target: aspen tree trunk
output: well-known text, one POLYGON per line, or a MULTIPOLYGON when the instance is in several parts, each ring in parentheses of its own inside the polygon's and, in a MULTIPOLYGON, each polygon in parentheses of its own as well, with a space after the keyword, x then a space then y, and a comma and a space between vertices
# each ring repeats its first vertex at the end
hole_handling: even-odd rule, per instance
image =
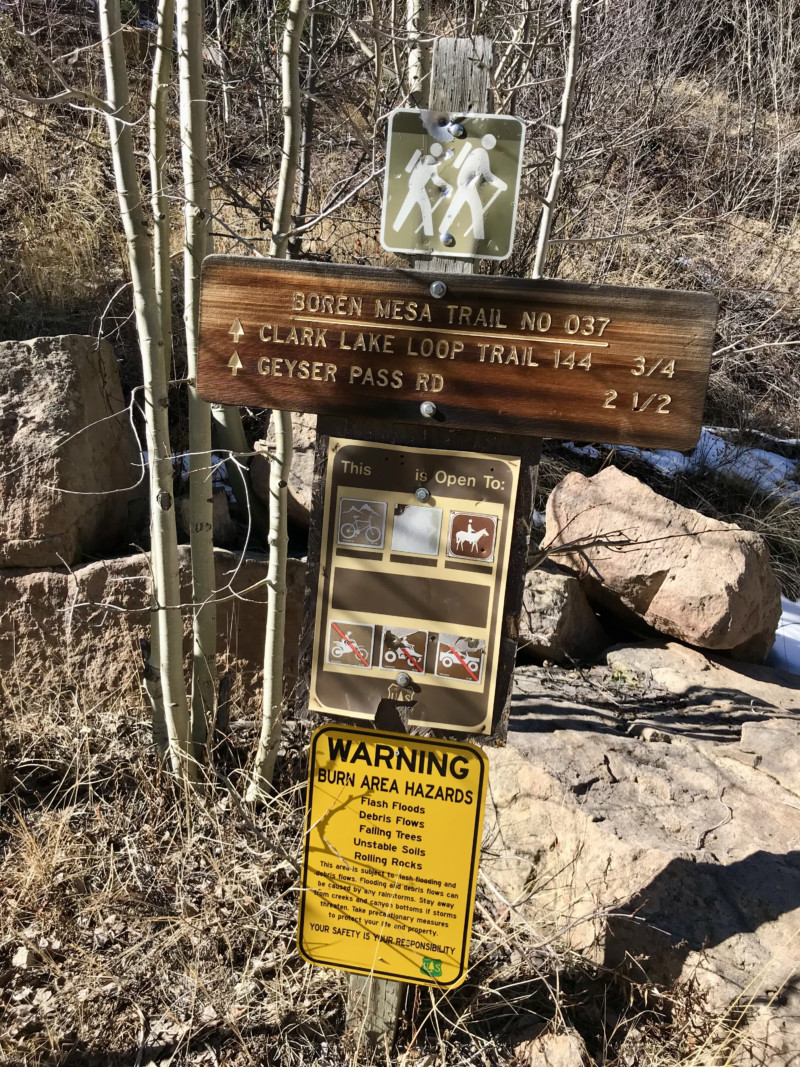
MULTIPOLYGON (((425 62, 424 51, 420 41, 421 34, 425 31, 427 20, 426 0, 407 0, 407 7, 406 26, 409 48, 407 79, 408 93, 424 98, 427 94, 425 83, 425 62)), ((417 102, 422 105, 422 98, 417 102)))
POLYGON ((185 786, 194 776, 189 741, 189 719, 182 665, 183 630, 180 608, 180 587, 172 480, 173 476, 167 416, 168 400, 163 341, 152 256, 152 246, 147 233, 134 155, 127 75, 119 0, 100 0, 100 21, 108 103, 111 109, 107 116, 117 192, 128 251, 134 298, 134 307, 143 371, 147 441, 152 471, 150 498, 151 512, 152 566, 158 598, 156 605, 160 618, 158 630, 158 655, 172 769, 179 782, 185 786))
MULTIPOLYGON (((255 801, 271 787, 282 721, 283 689, 283 653, 285 624, 287 533, 287 487, 292 447, 291 417, 288 412, 274 411, 276 448, 270 474, 270 517, 267 628, 264 669, 262 727, 252 778, 247 793, 247 800, 255 801)), ((301 134, 299 51, 308 5, 307 0, 290 0, 282 48, 282 80, 284 127, 283 155, 275 207, 273 231, 269 254, 277 258, 285 258, 287 253, 287 234, 291 226, 293 194, 297 173, 301 134)))
POLYGON ((224 49, 224 39, 222 23, 222 5, 220 0, 215 0, 215 32, 219 57, 219 64, 221 91, 223 106, 223 124, 227 128, 230 122, 230 88, 228 74, 228 64, 224 49))
POLYGON ((535 261, 531 277, 535 279, 543 276, 555 209, 559 193, 571 117, 580 47, 580 22, 582 10, 582 0, 571 0, 570 29, 570 40, 559 124, 556 133, 556 142, 553 165, 550 181, 539 225, 535 261))
POLYGON ((184 316, 187 350, 189 403, 190 537, 192 572, 193 628, 191 714, 191 738, 196 747, 205 743, 215 700, 216 655, 216 589, 213 547, 213 513, 211 415, 209 404, 198 397, 196 389, 201 264, 206 254, 211 217, 210 193, 207 170, 206 104, 202 57, 204 28, 202 0, 178 0, 180 131, 185 196, 184 285, 184 316))
POLYGON ((291 228, 293 197, 298 165, 302 129, 299 66, 299 56, 301 40, 308 7, 308 0, 290 0, 283 40, 281 69, 282 77, 284 136, 281 167, 275 205, 273 229, 269 255, 275 258, 287 258, 287 234, 291 228))
MULTIPOLYGON (((312 8, 308 18, 307 66, 304 82, 306 96, 302 106, 302 119, 299 161, 299 176, 297 196, 297 208, 295 216, 295 227, 302 226, 306 221, 310 187, 312 139, 314 126, 316 81, 317 43, 319 19, 312 8)), ((298 235, 292 243, 291 250, 293 255, 300 251, 302 244, 302 235, 298 235)))
POLYGON ((270 514, 267 623, 265 640, 261 732, 253 772, 246 799, 253 803, 271 790, 282 725, 284 640, 285 635, 287 532, 287 486, 292 455, 292 427, 290 414, 282 411, 274 411, 275 452, 271 459, 269 488, 270 514))
MULTIPOLYGON (((158 8, 158 24, 151 90, 149 121, 149 163, 151 187, 151 206, 153 217, 153 251, 154 277, 162 341, 166 381, 170 378, 172 326, 171 300, 170 209, 165 187, 166 175, 166 120, 169 84, 172 71, 172 38, 174 22, 174 0, 160 0, 158 8)), ((168 737, 160 676, 159 649, 160 612, 154 609, 151 613, 150 651, 145 673, 145 685, 151 707, 153 724, 153 739, 156 749, 164 755, 168 749, 168 737)), ((163 601, 163 591, 157 588, 154 574, 153 601, 157 604, 163 601)), ((150 463, 151 496, 155 495, 155 465, 150 463)))
POLYGON ((381 94, 383 79, 383 63, 381 33, 379 26, 380 16, 377 0, 370 0, 374 49, 375 92, 372 115, 372 122, 376 123, 381 111, 381 94))

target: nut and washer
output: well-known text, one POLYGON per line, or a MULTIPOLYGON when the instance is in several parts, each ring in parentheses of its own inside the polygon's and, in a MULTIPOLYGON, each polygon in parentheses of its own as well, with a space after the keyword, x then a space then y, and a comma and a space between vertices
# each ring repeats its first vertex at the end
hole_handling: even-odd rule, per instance
POLYGON ((434 402, 427 400, 420 403, 420 411, 423 417, 431 418, 437 413, 437 407, 434 402))
POLYGON ((399 672, 396 677, 396 683, 401 688, 408 688, 412 683, 411 676, 406 672, 399 672))
POLYGON ((440 280, 435 280, 430 286, 430 293, 435 298, 440 299, 447 295, 448 290, 446 284, 440 280))
POLYGON ((416 489, 414 494, 416 499, 422 503, 426 502, 430 499, 431 495, 430 490, 423 486, 421 486, 416 489))

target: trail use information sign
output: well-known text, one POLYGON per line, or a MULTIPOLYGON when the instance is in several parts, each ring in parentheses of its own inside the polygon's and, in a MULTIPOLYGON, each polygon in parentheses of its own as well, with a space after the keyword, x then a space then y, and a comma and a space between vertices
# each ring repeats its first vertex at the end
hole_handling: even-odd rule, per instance
POLYGON ((458 986, 466 976, 489 765, 483 751, 471 745, 327 724, 312 735, 298 934, 299 952, 308 962, 378 977, 446 987, 458 986))
POLYGON ((399 700, 409 713, 409 724, 473 733, 491 732, 513 512, 520 466, 520 458, 428 449, 333 438, 329 440, 309 708, 317 711, 372 721, 381 699, 399 700))
POLYGON ((389 117, 381 233, 381 243, 387 250, 410 254, 434 254, 467 258, 506 259, 512 252, 524 142, 524 123, 515 117, 472 113, 456 122, 414 109, 397 109, 389 117))
POLYGON ((698 441, 715 329, 717 300, 710 294, 460 275, 315 263, 212 256, 203 261, 197 388, 202 398, 232 405, 253 405, 330 415, 379 418, 420 425, 423 401, 436 405, 430 421, 443 427, 685 449, 698 441))

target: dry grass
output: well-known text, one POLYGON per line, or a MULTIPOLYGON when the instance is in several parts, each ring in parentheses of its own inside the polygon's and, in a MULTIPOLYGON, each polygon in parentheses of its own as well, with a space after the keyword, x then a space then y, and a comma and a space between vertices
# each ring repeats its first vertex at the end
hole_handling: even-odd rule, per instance
POLYGON ((448 995, 417 988, 406 1006, 396 1053, 368 1052, 346 1023, 346 975, 304 964, 294 947, 308 724, 295 722, 286 729, 278 771, 278 794, 266 810, 244 809, 237 788, 252 739, 234 725, 234 737, 216 755, 217 773, 187 811, 180 809, 149 745, 149 727, 139 706, 85 705, 73 692, 9 703, 4 722, 6 781, 0 804, 0 1062, 37 1067, 77 1064, 110 1067, 152 1064, 275 1065, 382 1063, 404 1065, 523 1065, 529 1039, 544 1031, 580 1033, 594 1064, 670 1066, 694 1061, 686 1058, 709 1038, 713 1020, 698 1021, 696 994, 659 996, 603 972, 572 952, 559 951, 558 916, 549 916, 547 939, 480 882, 468 982, 448 995))
MULTIPOLYGON (((31 1067, 64 1065, 245 1064, 350 1064, 359 1036, 347 1032, 344 975, 303 964, 294 943, 308 723, 293 723, 285 732, 276 800, 257 814, 242 809, 237 788, 254 739, 239 728, 217 758, 215 774, 188 813, 179 808, 150 746, 149 725, 140 706, 91 705, 66 692, 8 698, 0 736, 0 838, 0 1062, 31 1067)), ((571 157, 549 270, 579 280, 718 291, 723 309, 708 411, 715 422, 800 436, 798 349, 783 343, 797 338, 800 255, 796 68, 778 65, 781 100, 776 108, 751 69, 752 91, 730 82, 744 64, 718 27, 707 39, 665 16, 675 32, 663 44, 645 24, 656 8, 631 1, 611 24, 593 7, 571 157), (620 231, 631 237, 594 241, 620 231)), ((443 996, 418 988, 406 1008, 396 1053, 374 1058, 404 1066, 525 1064, 524 1041, 543 1028, 579 1031, 594 1062, 612 1067, 705 1067, 730 1060, 740 1042, 727 1020, 709 1020, 691 989, 659 997, 558 948, 559 916, 553 916, 550 948, 483 887, 478 896, 470 978, 460 990, 443 996)), ((0 106, 0 316, 4 338, 97 327, 103 308, 126 274, 103 123, 92 113, 31 107, 5 91, 0 106)), ((231 232, 264 249, 279 163, 280 125, 275 65, 281 25, 265 4, 236 9, 227 38, 234 65, 232 124, 220 126, 218 80, 211 71, 213 171, 220 251, 246 251, 231 232)), ((331 19, 317 95, 331 104, 318 110, 310 205, 322 208, 340 183, 360 181, 371 167, 372 72, 331 19)), ((539 50, 532 76, 546 88, 519 97, 517 110, 531 123, 516 254, 491 271, 523 275, 530 269, 542 184, 549 168, 563 56, 557 42, 539 50)), ((655 486, 702 510, 766 532, 788 593, 800 594, 800 521, 795 508, 748 496, 731 499, 730 487, 708 480, 655 486)), ((376 242, 379 180, 308 234, 302 254, 346 262, 388 263, 376 242)), ((96 39, 96 27, 74 7, 27 0, 16 7, 54 56, 96 39)), ((13 86, 46 93, 50 83, 8 13, 0 16, 0 70, 13 86)), ((96 49, 68 67, 72 82, 102 92, 96 49)), ((543 487, 580 464, 552 448, 542 469, 543 487)), ((132 64, 135 106, 143 114, 147 86, 145 65, 132 64)), ((517 26, 517 6, 497 1, 500 38, 517 26)), ((137 378, 131 335, 123 330, 123 381, 137 378)), ((382 114, 400 101, 388 82, 376 109, 382 114)), ((695 7, 714 27, 726 13, 703 2, 695 7)), ((544 13, 561 26, 560 4, 551 3, 544 13)), ((126 297, 113 313, 124 324, 126 297)))

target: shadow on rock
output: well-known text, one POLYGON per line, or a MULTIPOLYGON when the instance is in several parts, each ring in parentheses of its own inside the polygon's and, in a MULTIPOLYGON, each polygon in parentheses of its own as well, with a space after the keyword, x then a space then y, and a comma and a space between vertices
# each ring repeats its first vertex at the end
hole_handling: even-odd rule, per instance
MULTIPOLYGON (((777 855, 759 849, 743 860, 724 865, 679 858, 673 860, 646 886, 629 899, 609 921, 604 962, 610 968, 624 967, 634 972, 632 977, 666 985, 678 980, 689 953, 710 950, 736 936, 754 932, 800 906, 800 849, 777 855)), ((741 947, 741 969, 753 976, 769 961, 758 958, 747 959, 749 942, 742 939, 741 947)), ((790 948, 783 939, 779 948, 790 948)))

